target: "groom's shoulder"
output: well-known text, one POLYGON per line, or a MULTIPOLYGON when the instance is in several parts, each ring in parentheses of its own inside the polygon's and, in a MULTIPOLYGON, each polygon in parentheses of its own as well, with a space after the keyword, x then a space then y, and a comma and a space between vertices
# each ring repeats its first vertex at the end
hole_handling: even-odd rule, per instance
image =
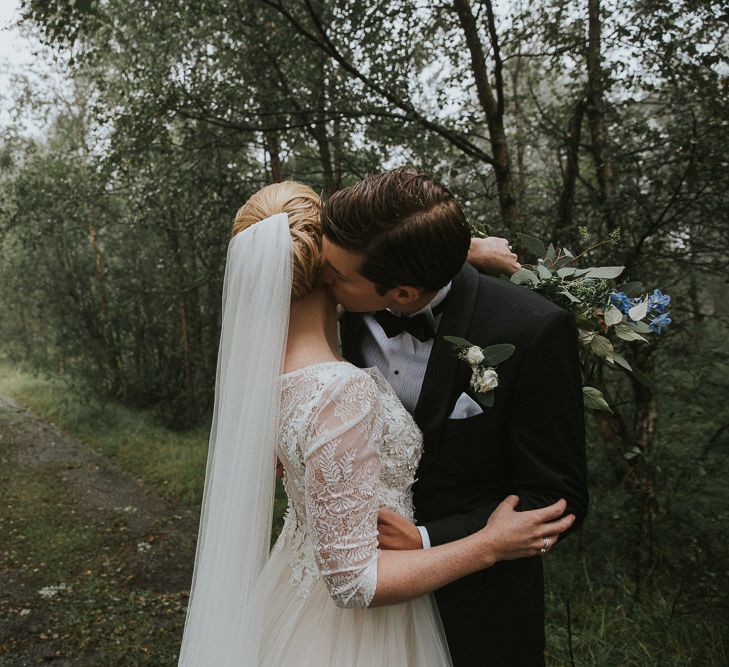
POLYGON ((541 321, 546 317, 554 316, 558 314, 567 314, 564 309, 532 290, 522 285, 518 285, 504 278, 497 278, 480 274, 479 279, 478 307, 504 311, 508 312, 512 316, 517 316, 528 320, 533 319, 541 321))

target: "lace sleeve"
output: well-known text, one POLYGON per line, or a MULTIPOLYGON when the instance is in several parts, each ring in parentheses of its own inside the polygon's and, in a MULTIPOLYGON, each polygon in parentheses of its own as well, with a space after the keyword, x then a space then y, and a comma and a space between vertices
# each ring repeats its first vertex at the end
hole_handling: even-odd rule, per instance
POLYGON ((317 565, 331 596, 339 607, 367 607, 371 601, 376 589, 378 548, 377 523, 379 475, 379 448, 382 436, 382 412, 376 387, 372 379, 364 373, 358 372, 345 378, 339 378, 325 391, 323 399, 310 424, 304 456, 305 464, 304 488, 306 508, 317 565))

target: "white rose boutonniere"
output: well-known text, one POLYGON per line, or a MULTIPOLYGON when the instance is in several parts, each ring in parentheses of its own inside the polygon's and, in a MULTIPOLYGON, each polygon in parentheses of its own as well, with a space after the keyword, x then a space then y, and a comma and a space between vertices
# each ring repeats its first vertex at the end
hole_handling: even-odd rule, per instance
POLYGON ((445 335, 444 339, 453 345, 458 358, 468 363, 472 370, 470 385, 474 391, 477 399, 484 407, 491 407, 494 403, 494 396, 493 391, 499 386, 499 378, 495 366, 509 358, 516 348, 510 344, 498 344, 482 348, 472 344, 464 339, 445 335))
POLYGON ((471 382, 471 386, 479 393, 484 393, 494 390, 498 385, 498 375, 495 370, 488 368, 481 369, 476 367, 473 371, 471 382))
POLYGON ((481 348, 477 346, 471 346, 466 353, 466 361, 472 366, 477 365, 483 362, 484 358, 483 352, 481 348))

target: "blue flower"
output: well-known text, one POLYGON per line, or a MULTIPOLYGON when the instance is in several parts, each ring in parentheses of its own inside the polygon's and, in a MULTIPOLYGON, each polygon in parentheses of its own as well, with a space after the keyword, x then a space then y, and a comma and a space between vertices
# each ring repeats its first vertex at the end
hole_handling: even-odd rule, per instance
POLYGON ((671 301, 671 296, 664 294, 660 290, 656 288, 651 295, 648 296, 648 303, 651 310, 660 314, 664 314, 671 301))
POLYGON ((614 305, 626 315, 630 309, 634 304, 632 300, 623 292, 614 292, 609 295, 610 302, 614 305))
POLYGON ((651 330, 660 335, 665 327, 667 327, 672 321, 668 313, 661 314, 650 322, 649 326, 651 330))

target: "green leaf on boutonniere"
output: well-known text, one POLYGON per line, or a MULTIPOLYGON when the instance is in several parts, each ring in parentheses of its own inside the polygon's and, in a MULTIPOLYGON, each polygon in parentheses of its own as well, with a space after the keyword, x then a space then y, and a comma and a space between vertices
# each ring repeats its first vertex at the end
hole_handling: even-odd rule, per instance
POLYGON ((515 346, 511 344, 496 344, 483 348, 484 361, 480 365, 491 366, 489 367, 495 366, 509 358, 515 350, 515 346))
POLYGON ((484 407, 493 407, 494 403, 494 391, 484 393, 476 393, 475 396, 478 402, 484 407))
POLYGON ((443 339, 457 346, 468 347, 468 348, 475 346, 468 341, 462 338, 453 336, 443 336, 443 339))

